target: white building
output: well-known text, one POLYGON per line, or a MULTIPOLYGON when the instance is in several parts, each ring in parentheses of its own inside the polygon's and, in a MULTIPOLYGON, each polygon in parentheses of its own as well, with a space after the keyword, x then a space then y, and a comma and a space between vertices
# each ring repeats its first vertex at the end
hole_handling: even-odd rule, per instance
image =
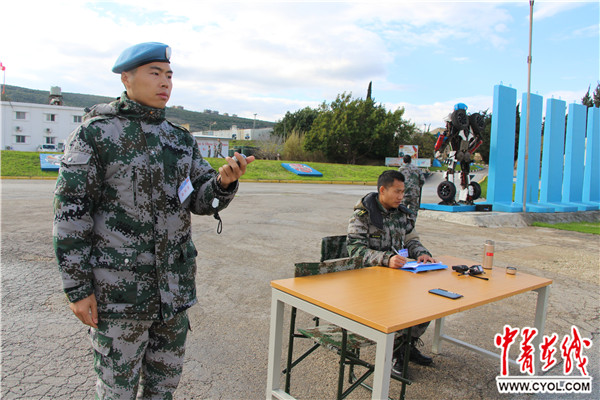
POLYGON ((83 108, 40 104, 1 101, 0 146, 1 150, 36 151, 40 150, 47 151, 62 151, 66 140, 71 132, 81 124, 85 113, 83 108))
POLYGON ((208 136, 213 136, 216 138, 224 138, 236 140, 270 140, 273 128, 246 129, 238 129, 236 125, 233 125, 230 130, 206 131, 194 132, 194 135, 198 134, 208 136))

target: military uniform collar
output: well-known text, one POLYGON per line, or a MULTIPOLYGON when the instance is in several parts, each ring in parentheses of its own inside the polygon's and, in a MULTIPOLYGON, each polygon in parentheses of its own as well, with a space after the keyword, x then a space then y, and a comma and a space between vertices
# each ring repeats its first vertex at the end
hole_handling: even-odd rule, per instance
POLYGON ((378 206, 381 212, 386 213, 392 213, 399 210, 397 209, 399 208, 386 209, 381 203, 379 199, 379 194, 377 194, 375 198, 377 206, 378 206))
POLYGON ((149 123, 162 123, 166 118, 166 113, 165 109, 161 109, 145 106, 128 98, 126 92, 123 92, 120 98, 117 99, 116 106, 119 114, 130 118, 143 120, 149 123))

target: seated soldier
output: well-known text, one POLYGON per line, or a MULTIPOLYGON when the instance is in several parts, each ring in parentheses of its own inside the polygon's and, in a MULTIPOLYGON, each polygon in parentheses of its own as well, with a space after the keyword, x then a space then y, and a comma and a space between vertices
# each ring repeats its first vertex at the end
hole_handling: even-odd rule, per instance
MULTIPOLYGON (((414 229, 414 215, 401 203, 404 193, 404 175, 398 171, 390 170, 384 172, 379 176, 377 184, 377 193, 369 193, 360 200, 354 208, 354 212, 349 222, 347 238, 347 247, 349 255, 360 259, 364 267, 373 266, 386 266, 392 268, 400 268, 407 262, 407 258, 416 259, 421 262, 435 262, 428 250, 420 243, 419 238, 414 229), (399 256, 394 249, 407 249, 408 257, 399 256)), ((417 343, 423 344, 419 337, 425 332, 429 322, 412 327, 411 340, 402 340, 402 343, 410 342, 410 360, 421 365, 428 365, 432 364, 432 358, 424 355, 415 347, 417 343)), ((403 366, 404 346, 395 348, 392 369, 396 374, 401 374, 403 366)))

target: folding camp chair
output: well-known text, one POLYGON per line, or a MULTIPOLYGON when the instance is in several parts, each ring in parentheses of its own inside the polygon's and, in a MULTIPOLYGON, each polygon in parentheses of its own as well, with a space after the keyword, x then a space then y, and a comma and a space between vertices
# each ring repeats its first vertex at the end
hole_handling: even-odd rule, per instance
MULTIPOLYGON (((291 370, 318 348, 322 346, 340 355, 337 399, 344 399, 357 387, 361 385, 371 390, 373 389, 364 382, 374 371, 373 364, 360 359, 360 348, 376 344, 374 342, 360 335, 350 332, 333 324, 319 325, 319 318, 314 318, 316 325, 311 328, 298 328, 297 334, 295 325, 297 308, 292 307, 291 314, 288 348, 287 367, 283 372, 286 376, 285 381, 285 391, 289 394, 291 379, 291 370), (295 338, 307 338, 313 340, 315 344, 293 362, 292 357, 295 338), (349 382, 351 386, 344 391, 344 376, 345 365, 349 365, 349 382), (358 378, 355 374, 354 366, 361 366, 367 370, 358 378)), ((295 277, 323 274, 348 270, 362 268, 362 263, 360 259, 348 257, 346 245, 346 236, 331 236, 322 238, 321 247, 321 262, 295 263, 295 277)), ((410 385, 410 380, 393 375, 394 378, 410 385)))

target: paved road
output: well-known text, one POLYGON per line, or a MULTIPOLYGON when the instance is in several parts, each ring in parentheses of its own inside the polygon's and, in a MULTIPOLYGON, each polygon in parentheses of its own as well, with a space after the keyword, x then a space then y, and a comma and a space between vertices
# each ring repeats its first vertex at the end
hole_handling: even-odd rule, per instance
MULTIPOLYGON (((270 303, 269 280, 293 276, 293 262, 318 260, 320 237, 345 233, 347 220, 356 201, 374 188, 347 185, 277 184, 243 183, 235 202, 223 214, 223 234, 215 234, 216 221, 210 217, 193 216, 193 236, 199 250, 197 280, 199 303, 190 310, 193 331, 189 337, 184 374, 175 399, 263 399, 265 391, 270 303)), ((2 385, 0 395, 4 399, 92 399, 94 387, 91 352, 85 329, 70 312, 65 301, 53 255, 51 234, 53 181, 4 181, 2 185, 1 236, 2 309, 1 328, 2 385)), ((553 278, 546 333, 556 332, 562 338, 575 324, 584 336, 594 339, 594 347, 588 351, 597 399, 600 357, 599 237, 532 227, 483 228, 431 218, 424 214, 419 217, 418 228, 424 243, 434 254, 452 254, 480 260, 484 239, 496 240, 496 265, 516 265, 522 271, 553 278)), ((483 359, 447 344, 440 355, 434 356, 435 366, 430 368, 414 366, 411 370, 415 383, 407 389, 409 398, 506 399, 496 391, 495 378, 499 373, 499 362, 483 359)), ((518 328, 531 325, 536 296, 530 293, 448 317, 448 333, 469 338, 476 344, 495 352, 492 340, 506 322, 518 328)), ((309 363, 298 367, 292 383, 292 393, 302 399, 333 398, 336 388, 336 358, 327 351, 317 351, 309 363)), ((371 396, 365 389, 357 389, 351 398, 365 399, 371 396)), ((431 328, 424 336, 426 354, 431 342, 431 328)), ((390 393, 397 398, 400 387, 393 382, 390 393)), ((308 323, 311 317, 301 314, 300 323, 308 323)), ((375 358, 370 350, 364 355, 375 358)))

